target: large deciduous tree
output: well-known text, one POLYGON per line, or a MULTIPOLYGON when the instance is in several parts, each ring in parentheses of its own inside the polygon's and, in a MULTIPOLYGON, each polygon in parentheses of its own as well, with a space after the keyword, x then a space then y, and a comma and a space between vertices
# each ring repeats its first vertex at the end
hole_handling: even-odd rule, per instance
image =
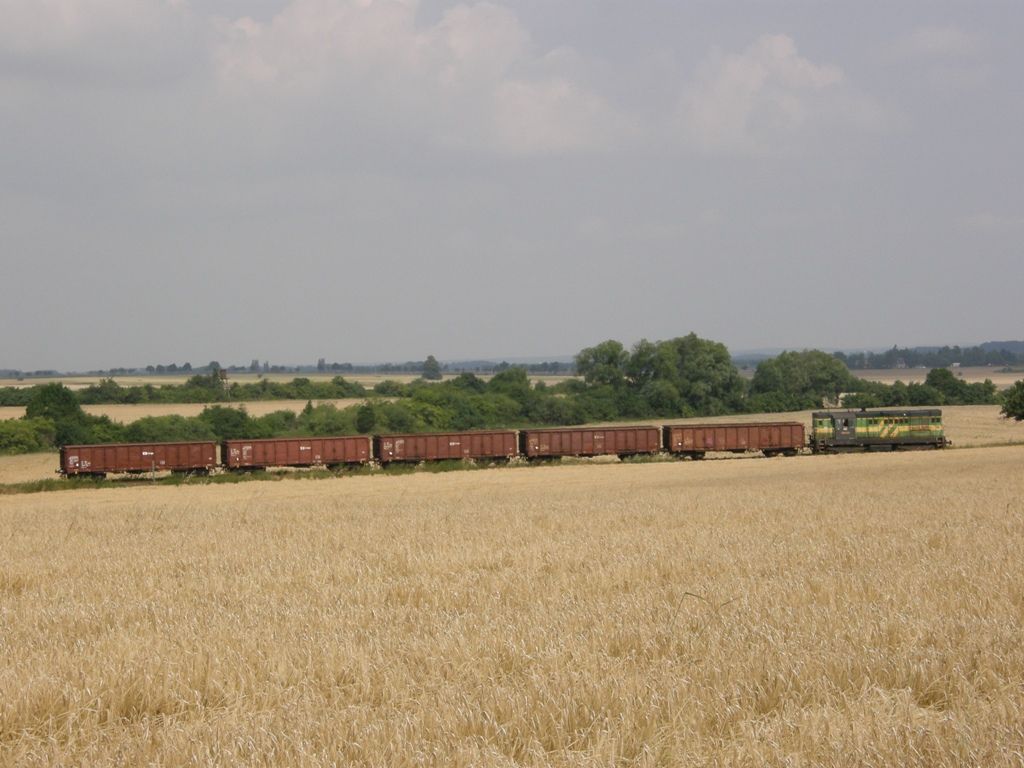
POLYGON ((1002 409, 1002 413, 1005 417, 1014 419, 1018 421, 1024 421, 1024 380, 1015 383, 1005 394, 1002 409))
POLYGON ((429 355, 423 364, 422 371, 422 378, 426 380, 442 380, 442 370, 440 364, 433 355, 429 355))
POLYGON ((607 340, 593 347, 586 348, 580 351, 575 357, 578 374, 590 385, 620 387, 626 383, 626 371, 630 356, 621 343, 614 340, 607 340))
POLYGON ((850 372, 842 361, 833 356, 818 350, 784 352, 774 358, 762 361, 757 367, 751 383, 751 394, 756 400, 763 400, 777 407, 796 410, 821 406, 823 399, 835 399, 841 392, 856 390, 858 381, 850 372))

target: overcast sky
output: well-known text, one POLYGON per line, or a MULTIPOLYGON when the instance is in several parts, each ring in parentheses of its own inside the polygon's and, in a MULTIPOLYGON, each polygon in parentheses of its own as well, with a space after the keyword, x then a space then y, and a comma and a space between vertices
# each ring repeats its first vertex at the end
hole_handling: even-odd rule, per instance
POLYGON ((1024 47, 1024 2, 730 2, 535 0, 456 4, 437 0, 0 0, 0 367, 82 369, 153 363, 369 361, 565 355, 605 339, 664 339, 694 331, 738 350, 771 347, 872 347, 1024 338, 1024 47))

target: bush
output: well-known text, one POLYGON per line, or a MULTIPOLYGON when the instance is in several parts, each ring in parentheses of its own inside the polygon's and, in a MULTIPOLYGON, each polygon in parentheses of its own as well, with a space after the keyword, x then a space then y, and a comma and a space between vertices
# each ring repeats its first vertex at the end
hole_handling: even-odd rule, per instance
POLYGON ((949 370, 945 368, 937 368, 930 371, 926 378, 925 385, 941 392, 945 404, 990 404, 997 401, 997 390, 994 384, 989 380, 979 383, 970 384, 958 378, 949 370))
POLYGON ((61 384, 53 383, 36 387, 32 397, 26 406, 26 419, 43 418, 52 420, 56 424, 70 420, 79 420, 85 415, 73 392, 61 384))
POLYGON ((373 388, 373 392, 381 396, 392 397, 406 397, 410 395, 408 386, 399 382, 390 379, 379 382, 373 388))
POLYGON ((16 454, 43 451, 54 447, 55 443, 56 431, 54 423, 50 420, 45 418, 6 420, 0 421, 0 454, 16 454))
POLYGON ((259 436, 257 427, 244 408, 236 408, 221 406, 207 406, 202 412, 198 418, 207 424, 212 434, 218 439, 254 438, 259 436))
POLYGON ((340 410, 332 404, 321 404, 312 408, 308 413, 305 412, 298 417, 295 423, 295 429, 300 434, 325 435, 347 435, 356 433, 356 411, 359 406, 355 406, 340 410))
POLYGON ((83 411, 74 394, 61 384, 54 383, 37 387, 26 407, 25 419, 48 419, 54 426, 54 441, 56 445, 116 442, 123 440, 124 428, 105 417, 90 416, 83 411))
POLYGON ((371 432, 376 422, 376 414, 372 404, 367 403, 359 407, 356 415, 356 419, 355 423, 357 431, 362 434, 367 434, 371 432))
MULTIPOLYGON (((289 410, 281 410, 268 413, 261 417, 252 419, 254 429, 256 433, 264 435, 268 437, 281 436, 296 432, 299 428, 299 422, 302 417, 289 410)), ((307 418, 315 413, 315 408, 311 408, 309 414, 304 414, 307 418)))
POLYGON ((188 418, 177 415, 169 415, 142 418, 125 427, 124 439, 130 442, 180 442, 206 440, 214 440, 218 437, 208 423, 198 418, 188 418))

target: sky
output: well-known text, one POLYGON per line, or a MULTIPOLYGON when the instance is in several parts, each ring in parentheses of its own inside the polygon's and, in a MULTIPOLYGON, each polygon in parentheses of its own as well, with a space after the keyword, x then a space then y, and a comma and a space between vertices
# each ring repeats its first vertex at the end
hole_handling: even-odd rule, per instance
POLYGON ((866 348, 1024 338, 1024 47, 1024 2, 731 2, 532 0, 458 3, 428 0, 0 0, 0 368, 79 370, 164 363, 330 362, 566 356, 611 337, 629 344, 696 333, 737 351, 770 348, 866 348))

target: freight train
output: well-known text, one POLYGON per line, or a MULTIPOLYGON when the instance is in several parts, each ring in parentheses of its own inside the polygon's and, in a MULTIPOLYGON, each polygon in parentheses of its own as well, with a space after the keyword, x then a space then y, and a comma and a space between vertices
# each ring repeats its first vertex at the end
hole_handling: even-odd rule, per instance
POLYGON ((225 440, 219 445, 214 441, 85 445, 65 445, 60 448, 60 475, 104 477, 109 473, 146 473, 160 471, 200 474, 222 471, 249 471, 275 467, 341 467, 377 462, 381 465, 451 460, 508 461, 517 458, 530 460, 611 455, 621 457, 664 453, 695 459, 704 459, 706 452, 761 453, 766 456, 793 456, 806 448, 815 453, 861 450, 892 450, 947 447, 939 409, 889 411, 830 411, 813 413, 810 439, 805 439, 805 426, 799 422, 697 424, 649 426, 569 427, 512 430, 487 430, 433 433, 225 440))

